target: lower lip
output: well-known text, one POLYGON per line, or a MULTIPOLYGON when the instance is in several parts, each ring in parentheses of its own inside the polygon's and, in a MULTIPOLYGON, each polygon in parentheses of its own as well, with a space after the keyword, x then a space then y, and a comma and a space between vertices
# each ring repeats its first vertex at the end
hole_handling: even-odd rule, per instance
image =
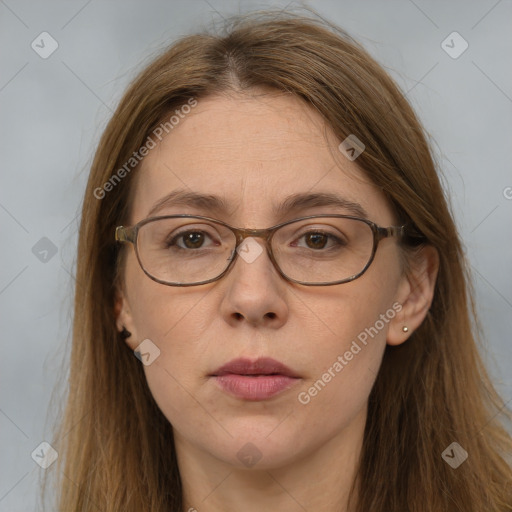
POLYGON ((252 376, 233 374, 227 374, 214 377, 219 386, 225 391, 233 395, 238 398, 255 401, 260 401, 270 398, 287 389, 299 380, 299 379, 281 375, 256 375, 252 376))

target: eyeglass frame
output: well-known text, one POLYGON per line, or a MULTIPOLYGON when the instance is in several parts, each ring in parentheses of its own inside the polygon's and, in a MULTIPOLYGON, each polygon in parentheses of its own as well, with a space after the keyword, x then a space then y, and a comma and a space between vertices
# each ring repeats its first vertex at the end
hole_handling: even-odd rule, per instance
POLYGON ((370 266, 374 259, 380 241, 389 237, 396 236, 400 242, 405 236, 407 225, 382 227, 367 219, 349 215, 337 214, 320 214, 301 217, 280 223, 271 227, 262 229, 236 228, 220 220, 200 215, 181 214, 145 218, 131 227, 117 226, 115 232, 115 241, 133 243, 137 259, 142 270, 152 280, 163 285, 180 287, 199 286, 220 280, 233 267, 238 255, 238 248, 246 238, 264 238, 268 257, 277 271, 286 281, 306 286, 330 286, 350 282, 362 276, 370 266), (318 218, 345 218, 360 221, 370 226, 373 236, 373 244, 371 256, 365 266, 359 273, 342 280, 332 282, 310 283, 299 281, 291 278, 282 271, 274 256, 272 249, 272 238, 277 230, 284 226, 300 221, 318 218), (190 218, 210 221, 221 225, 232 231, 236 238, 235 246, 226 268, 215 278, 195 283, 170 283, 154 277, 145 269, 140 257, 137 242, 138 231, 146 224, 159 220, 168 218, 190 218))

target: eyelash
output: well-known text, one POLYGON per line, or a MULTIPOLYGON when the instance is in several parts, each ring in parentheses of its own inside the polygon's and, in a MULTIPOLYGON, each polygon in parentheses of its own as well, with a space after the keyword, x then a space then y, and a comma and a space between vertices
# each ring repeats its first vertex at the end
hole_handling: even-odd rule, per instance
MULTIPOLYGON (((191 251, 203 249, 203 247, 196 249, 192 249, 179 246, 176 242, 183 238, 184 236, 192 233, 196 233, 203 234, 207 236, 211 239, 213 238, 206 232, 201 230, 189 230, 187 231, 183 231, 173 236, 170 240, 166 241, 166 248, 173 246, 186 251, 191 251)), ((347 244, 345 242, 335 235, 331 233, 319 230, 312 230, 302 233, 294 242, 294 243, 308 235, 315 234, 323 235, 335 243, 335 246, 344 246, 347 244)), ((333 248, 331 247, 327 249, 323 248, 319 249, 325 251, 333 248)))

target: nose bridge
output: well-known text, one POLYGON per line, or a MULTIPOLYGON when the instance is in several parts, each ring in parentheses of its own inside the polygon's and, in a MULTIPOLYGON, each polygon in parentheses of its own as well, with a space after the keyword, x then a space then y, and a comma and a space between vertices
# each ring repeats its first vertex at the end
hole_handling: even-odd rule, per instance
POLYGON ((237 242, 236 245, 238 246, 247 238, 263 238, 266 243, 269 239, 273 229, 253 229, 239 228, 234 230, 235 232, 237 242))
MULTIPOLYGON (((234 253, 239 253, 239 248, 246 238, 256 238, 263 239, 263 251, 267 256, 280 275, 281 273, 275 260, 270 242, 270 240, 275 228, 256 229, 238 228, 232 228, 233 231, 236 237, 236 243, 234 253)), ((252 262, 250 256, 248 260, 242 255, 243 260, 252 262)), ((235 254, 235 258, 241 255, 239 254, 235 254)), ((246 252, 242 250, 241 252, 246 252)))

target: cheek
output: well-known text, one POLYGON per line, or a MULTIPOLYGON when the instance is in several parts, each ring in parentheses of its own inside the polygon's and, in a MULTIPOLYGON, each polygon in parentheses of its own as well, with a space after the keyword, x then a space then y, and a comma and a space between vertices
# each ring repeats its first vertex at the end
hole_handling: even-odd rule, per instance
POLYGON ((158 389, 165 389, 167 394, 177 378, 182 381, 182 375, 190 375, 193 359, 193 353, 186 349, 191 346, 190 339, 184 337, 179 331, 183 322, 194 313, 194 307, 200 300, 202 296, 195 297, 194 301, 191 293, 175 287, 169 287, 153 281, 146 276, 140 268, 134 255, 131 255, 127 262, 125 278, 127 285, 131 316, 135 329, 135 335, 127 340, 131 348, 135 349, 140 346, 142 352, 150 353, 149 362, 144 360, 145 364, 143 368, 153 394, 158 393, 158 389))
POLYGON ((171 422, 177 417, 186 418, 197 406, 192 397, 198 385, 198 377, 202 369, 199 362, 206 347, 202 345, 208 325, 206 310, 208 303, 207 297, 210 288, 182 288, 166 286, 151 280, 139 269, 136 258, 127 265, 126 282, 130 284, 129 293, 132 317, 137 333, 137 338, 129 341, 133 349, 145 340, 149 340, 149 363, 143 367, 150 390, 158 405, 171 422))
POLYGON ((387 331, 400 306, 393 301, 398 279, 397 269, 389 269, 385 272, 376 265, 373 272, 369 272, 354 282, 345 284, 336 289, 322 291, 322 301, 310 299, 308 303, 315 317, 322 319, 317 323, 325 334, 317 337, 315 345, 308 347, 312 363, 309 377, 299 391, 297 400, 316 417, 320 415, 325 423, 323 428, 334 427, 349 421, 365 404, 377 376, 385 347, 387 331), (329 410, 328 417, 321 412, 329 410))
POLYGON ((169 339, 173 338, 174 332, 180 330, 182 324, 187 322, 192 317, 197 316, 203 305, 203 300, 209 290, 191 287, 175 287, 163 285, 152 280, 142 271, 134 255, 130 255, 126 270, 126 281, 128 285, 128 291, 131 313, 139 340, 150 338, 161 350, 165 350, 169 339))
POLYGON ((386 343, 386 335, 389 322, 396 314, 389 301, 379 297, 377 290, 371 295, 361 294, 354 288, 353 293, 349 290, 336 301, 325 302, 321 314, 327 334, 309 349, 312 363, 309 377, 299 391, 297 401, 309 409, 329 410, 332 414, 331 420, 336 423, 343 419, 348 421, 364 405, 376 378, 386 343))
POLYGON ((158 347, 159 353, 152 363, 144 367, 145 376, 151 393, 157 404, 174 428, 182 432, 200 429, 210 430, 214 427, 201 402, 195 398, 203 370, 201 360, 204 349, 201 345, 201 341, 204 337, 203 315, 201 313, 205 292, 191 294, 190 290, 174 289, 152 282, 143 286, 137 300, 138 307, 136 315, 136 323, 141 339, 148 338, 158 347))
POLYGON ((193 376, 198 374, 197 364, 206 327, 203 302, 206 292, 184 292, 155 283, 143 286, 151 288, 148 293, 141 292, 138 296, 136 303, 137 310, 134 314, 135 323, 140 340, 149 339, 158 347, 159 355, 155 363, 166 370, 170 377, 178 378, 186 386, 193 376))

